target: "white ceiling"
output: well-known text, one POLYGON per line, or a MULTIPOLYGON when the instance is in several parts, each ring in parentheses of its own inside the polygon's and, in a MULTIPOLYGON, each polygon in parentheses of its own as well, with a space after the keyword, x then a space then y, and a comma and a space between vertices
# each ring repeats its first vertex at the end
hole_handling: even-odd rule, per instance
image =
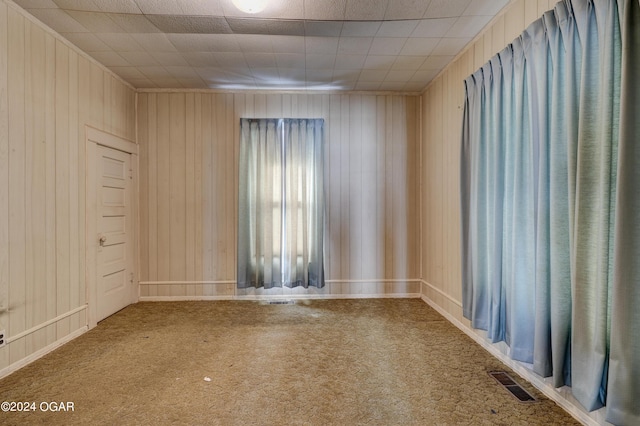
POLYGON ((264 11, 253 15, 241 12, 228 0, 13 0, 20 6, 137 88, 182 88, 312 90, 420 91, 510 0, 272 0, 264 11))

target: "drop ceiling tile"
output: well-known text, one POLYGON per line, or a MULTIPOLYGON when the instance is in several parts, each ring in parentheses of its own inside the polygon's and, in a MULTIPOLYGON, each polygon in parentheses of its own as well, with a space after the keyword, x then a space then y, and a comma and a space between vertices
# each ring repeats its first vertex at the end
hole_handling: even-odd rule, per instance
POLYGON ((136 88, 140 89, 151 88, 157 88, 158 86, 147 78, 144 78, 140 79, 126 79, 126 82, 127 81, 136 88))
POLYGON ((63 9, 68 10, 83 11, 100 12, 102 11, 98 6, 93 0, 54 0, 57 6, 63 9))
POLYGON ((386 9, 388 0, 348 0, 346 5, 345 16, 345 20, 383 20, 386 9))
POLYGON ((437 45, 441 39, 437 38, 425 38, 422 37, 418 38, 409 38, 404 45, 399 55, 409 55, 413 56, 420 55, 429 55, 437 45))
POLYGON ((435 69, 439 70, 441 69, 453 60, 454 56, 444 56, 432 55, 427 57, 425 61, 422 65, 420 69, 422 70, 435 69))
POLYGON ((366 55, 354 55, 356 54, 344 55, 338 54, 336 57, 336 61, 334 67, 337 69, 354 70, 358 70, 362 69, 366 59, 366 55))
POLYGON ((279 53, 275 55, 276 63, 278 68, 299 68, 304 70, 305 66, 305 54, 293 54, 279 53))
POLYGON ((180 78, 180 83, 184 88, 191 89, 195 89, 202 88, 204 84, 204 82, 201 78, 197 77, 193 78, 180 78))
POLYGON ((115 51, 121 52, 132 51, 143 51, 144 49, 138 44, 135 41, 130 35, 121 33, 97 33, 96 36, 115 51))
POLYGON ((306 66, 307 70, 312 69, 332 69, 334 66, 336 58, 336 55, 326 55, 310 54, 305 55, 306 61, 306 66))
POLYGON ((344 19, 347 0, 329 0, 321 2, 316 0, 304 0, 304 18, 312 20, 340 20, 344 19))
POLYGON ((368 55, 364 65, 364 69, 384 70, 389 70, 395 61, 398 56, 384 55, 368 55))
POLYGON ((167 34, 167 38, 178 52, 186 52, 201 51, 199 52, 210 51, 216 48, 221 48, 216 44, 220 40, 217 34, 167 34))
POLYGON ((199 79, 199 75, 197 73, 194 68, 187 66, 165 66, 164 68, 168 71, 170 75, 180 79, 185 78, 199 79))
POLYGON ((245 58, 243 54, 239 52, 223 52, 219 53, 214 53, 214 57, 217 63, 219 68, 224 69, 236 69, 243 70, 248 68, 245 58))
POLYGON ((433 18, 456 17, 462 14, 469 4, 471 0, 432 0, 423 18, 433 18))
POLYGON ((150 79, 160 78, 169 76, 168 72, 164 68, 160 66, 141 66, 143 67, 138 67, 139 71, 146 77, 150 79))
POLYGON ((95 35, 90 33, 62 33, 60 34, 80 49, 87 52, 108 51, 113 50, 108 46, 101 40, 95 35))
POLYGON ((391 81, 406 82, 415 74, 416 70, 390 70, 387 74, 385 78, 385 82, 391 81))
POLYGON ((137 4, 144 14, 159 14, 174 15, 178 15, 182 14, 182 10, 180 6, 176 0, 135 0, 137 4))
POLYGON ((135 2, 134 0, 93 0, 94 3, 96 3, 100 10, 104 12, 108 12, 126 14, 138 14, 142 13, 141 10, 135 2))
POLYGON ((248 34, 243 34, 235 36, 241 51, 245 53, 269 53, 273 52, 272 39, 268 36, 264 36, 248 34))
POLYGON ((304 54, 306 50, 305 45, 304 37, 290 36, 269 36, 271 42, 272 48, 274 53, 295 53, 304 54))
POLYGON ((286 82, 298 85, 303 85, 305 80, 306 74, 304 70, 299 68, 279 68, 279 75, 281 80, 286 82))
POLYGON ((369 50, 369 55, 398 55, 401 51, 407 39, 404 38, 378 37, 374 37, 373 41, 369 50))
POLYGON ((311 69, 307 68, 306 73, 307 79, 314 81, 328 81, 332 78, 333 74, 333 69, 311 69))
POLYGON ((439 19, 430 19, 422 20, 416 27, 411 37, 443 37, 455 23, 457 19, 455 18, 441 18, 439 19))
POLYGON ((226 19, 222 17, 196 16, 153 15, 147 15, 148 20, 160 30, 165 33, 186 34, 231 34, 232 30, 226 19))
POLYGON ((112 51, 108 51, 106 52, 88 52, 92 57, 102 64, 107 67, 122 66, 130 66, 130 64, 121 56, 117 53, 112 51))
POLYGON ((332 78, 344 82, 356 82, 360 73, 360 70, 350 70, 334 69, 332 78))
POLYGON ((182 56, 189 65, 193 67, 199 67, 218 66, 218 61, 214 53, 210 52, 183 52, 182 56))
POLYGON ((240 44, 238 43, 237 36, 232 34, 212 34, 206 36, 208 45, 208 50, 215 52, 237 52, 241 51, 240 44))
POLYGON ((169 76, 165 77, 163 77, 151 78, 149 79, 160 87, 165 87, 182 88, 182 86, 179 81, 179 80, 173 77, 169 76))
POLYGON ((236 34, 260 34, 265 35, 270 34, 268 28, 270 20, 265 19, 251 18, 237 18, 227 17, 226 20, 232 32, 236 34))
POLYGON ((359 79, 355 86, 355 90, 362 91, 374 91, 378 90, 380 86, 380 82, 377 82, 361 81, 359 79))
POLYGON ((389 20, 412 19, 421 18, 425 13, 430 1, 428 0, 390 0, 385 13, 385 19, 389 20))
POLYGON ((177 2, 184 15, 190 15, 194 16, 198 15, 203 16, 223 16, 223 10, 219 1, 220 0, 177 0, 177 2))
POLYGON ((189 64, 184 57, 180 53, 176 52, 150 52, 151 57, 156 60, 158 64, 161 64, 165 66, 188 66, 189 64))
POLYGON ((306 53, 309 54, 336 54, 338 45, 338 37, 305 37, 306 53))
POLYGON ((426 82, 407 82, 403 88, 403 91, 407 91, 420 92, 425 88, 428 81, 424 81, 426 82))
POLYGON ((81 23, 84 27, 89 29, 95 33, 115 33, 124 32, 124 30, 120 27, 105 13, 78 11, 71 10, 67 13, 77 21, 81 23))
POLYGON ((427 82, 432 80, 440 71, 439 69, 428 69, 426 70, 419 70, 411 77, 410 81, 415 82, 427 82))
POLYGON ((305 21, 305 36, 331 36, 336 37, 340 35, 343 29, 343 21, 305 21))
POLYGON ((406 82, 384 81, 386 82, 381 83, 379 89, 379 90, 390 91, 401 91, 405 88, 406 82))
POLYGON ((471 0, 467 8, 464 10, 463 15, 468 16, 474 15, 478 15, 495 16, 510 0, 471 0))
POLYGON ((305 28, 303 20, 272 20, 267 27, 269 34, 274 35, 302 36, 306 35, 305 34, 305 28))
POLYGON ((391 68, 391 70, 410 70, 414 71, 419 69, 425 60, 425 56, 398 56, 391 68))
POLYGON ((371 37, 375 36, 381 26, 381 22, 377 21, 346 21, 343 25, 341 36, 346 37, 371 37))
POLYGON ((71 16, 61 9, 30 9, 29 12, 34 16, 54 30, 59 33, 66 33, 79 32, 86 33, 90 31, 71 16))
POLYGON ((273 67, 252 67, 251 72, 254 78, 258 81, 258 80, 262 82, 269 81, 280 81, 280 76, 277 68, 273 67))
POLYGON ((277 68, 276 60, 275 59, 275 55, 270 53, 253 53, 249 54, 245 54, 245 59, 247 63, 250 68, 277 68))
POLYGON ((118 52, 127 62, 133 66, 154 66, 159 65, 158 61, 152 56, 148 52, 134 51, 130 51, 124 52, 118 52))
POLYGON ((492 16, 461 16, 445 35, 448 37, 465 37, 472 38, 482 30, 492 18, 492 16))
POLYGON ((24 9, 38 9, 42 8, 49 9, 54 9, 58 7, 53 0, 14 0, 15 3, 24 9))
MULTIPOLYGON (((211 82, 216 81, 225 81, 229 79, 228 75, 225 71, 216 68, 208 67, 204 67, 200 68, 194 68, 197 73, 203 80, 211 82)), ((250 80, 253 80, 252 76, 250 80)))
POLYGON ((438 44, 434 49, 432 53, 434 55, 443 56, 448 55, 452 56, 457 54, 467 44, 471 41, 471 38, 442 38, 438 44))
POLYGON ((160 31, 153 23, 148 20, 146 16, 139 14, 132 14, 110 13, 108 15, 125 33, 159 33, 160 31))
POLYGON ((372 37, 340 37, 338 44, 337 54, 348 54, 365 55, 369 52, 373 39, 372 37))
POLYGON ((135 67, 110 67, 109 69, 121 77, 126 80, 131 79, 143 79, 146 77, 135 67))
POLYGON ((175 52, 176 50, 175 46, 171 43, 165 34, 159 33, 147 33, 143 34, 130 34, 136 41, 140 45, 147 51, 154 52, 175 52))
POLYGON ((407 37, 411 35, 420 21, 416 20, 403 20, 401 21, 386 21, 382 23, 375 37, 407 37))
POLYGON ((359 78, 359 81, 376 82, 380 82, 384 81, 386 76, 388 72, 387 70, 365 70, 367 69, 361 71, 359 78))

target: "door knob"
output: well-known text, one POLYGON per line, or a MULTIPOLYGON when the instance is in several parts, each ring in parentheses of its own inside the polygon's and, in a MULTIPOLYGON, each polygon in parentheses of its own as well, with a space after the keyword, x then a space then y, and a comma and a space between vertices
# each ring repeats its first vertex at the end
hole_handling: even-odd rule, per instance
POLYGON ((102 235, 100 235, 99 238, 99 242, 100 246, 104 246, 107 240, 106 236, 102 235))

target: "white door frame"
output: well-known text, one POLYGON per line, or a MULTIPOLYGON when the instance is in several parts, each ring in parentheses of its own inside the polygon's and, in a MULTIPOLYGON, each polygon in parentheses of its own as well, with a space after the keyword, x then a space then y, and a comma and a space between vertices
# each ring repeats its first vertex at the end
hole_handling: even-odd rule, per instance
MULTIPOLYGON (((86 235, 86 266, 85 273, 87 308, 87 320, 89 328, 97 326, 97 280, 98 270, 97 266, 98 234, 98 199, 96 189, 99 183, 98 146, 102 146, 124 152, 132 155, 131 162, 133 181, 133 199, 132 206, 133 226, 132 235, 134 259, 134 283, 138 284, 138 181, 137 177, 138 161, 138 146, 133 142, 89 126, 85 126, 86 140, 86 184, 85 188, 86 198, 85 223, 86 235)), ((135 298, 132 303, 138 302, 139 296, 139 287, 135 293, 135 298)))

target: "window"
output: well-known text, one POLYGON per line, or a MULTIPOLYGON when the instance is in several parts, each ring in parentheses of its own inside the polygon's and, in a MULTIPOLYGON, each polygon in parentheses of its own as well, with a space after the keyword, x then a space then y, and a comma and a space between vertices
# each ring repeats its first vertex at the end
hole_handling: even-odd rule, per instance
POLYGON ((250 287, 303 286, 324 286, 324 200, 323 165, 324 121, 320 119, 241 119, 239 183, 238 258, 238 288, 250 287))

